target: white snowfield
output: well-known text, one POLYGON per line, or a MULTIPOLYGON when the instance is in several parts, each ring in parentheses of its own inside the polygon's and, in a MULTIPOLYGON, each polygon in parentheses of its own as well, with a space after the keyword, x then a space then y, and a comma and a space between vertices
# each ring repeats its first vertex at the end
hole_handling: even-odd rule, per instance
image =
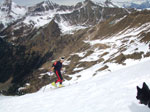
MULTIPOLYGON (((97 75, 84 80, 78 81, 80 80, 71 80, 71 82, 64 82, 65 87, 57 89, 51 89, 49 85, 45 87, 42 88, 39 92, 22 96, 0 96, 0 112, 62 112, 60 111, 67 112, 149 112, 150 110, 147 106, 139 104, 138 102, 139 102, 136 98, 137 91, 136 88, 137 85, 141 87, 142 87, 143 82, 146 82, 149 86, 150 88, 150 68, 149 70, 150 62, 150 58, 146 58, 136 63, 133 62, 135 61, 130 61, 130 66, 121 67, 121 68, 115 71, 111 72, 101 73, 97 73, 97 75)), ((80 74, 85 77, 89 75, 89 71, 91 70, 92 72, 92 67, 86 71, 86 70, 80 74)))

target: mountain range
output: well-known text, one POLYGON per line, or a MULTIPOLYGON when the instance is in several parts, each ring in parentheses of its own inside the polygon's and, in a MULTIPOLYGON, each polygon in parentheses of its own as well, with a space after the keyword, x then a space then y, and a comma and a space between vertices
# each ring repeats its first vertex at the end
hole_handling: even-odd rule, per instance
MULTIPOLYGON (((141 9, 141 10, 145 9, 150 8, 150 4, 149 6, 150 2, 149 0, 121 0, 123 1, 117 0, 107 0, 113 2, 114 4, 120 7, 129 8, 141 9)), ((103 0, 103 2, 104 2, 104 1, 103 0)))
POLYGON ((128 4, 124 4, 123 6, 127 8, 132 8, 139 9, 143 10, 141 9, 149 9, 150 7, 150 1, 148 0, 144 0, 146 1, 142 1, 140 4, 135 2, 132 3, 132 2, 128 4))
POLYGON ((83 71, 95 66, 100 66, 95 70, 90 74, 93 76, 97 75, 98 72, 109 71, 113 70, 111 64, 118 64, 125 66, 128 60, 138 60, 144 58, 149 57, 150 55, 148 51, 149 35, 149 26, 150 18, 148 10, 138 11, 134 9, 122 8, 116 5, 112 2, 108 0, 103 3, 96 3, 90 0, 86 0, 78 3, 74 6, 69 6, 61 5, 51 2, 48 0, 35 5, 35 6, 26 7, 17 5, 10 0, 6 0, 0 7, 0 24, 0 52, 1 50, 0 59, 0 90, 2 90, 2 93, 8 95, 20 95, 35 92, 45 85, 50 83, 56 79, 55 75, 51 76, 47 73, 52 65, 53 61, 59 59, 59 57, 64 56, 66 60, 64 65, 66 69, 64 77, 65 80, 73 80, 71 75, 75 75, 77 79, 82 79, 81 75, 83 71))

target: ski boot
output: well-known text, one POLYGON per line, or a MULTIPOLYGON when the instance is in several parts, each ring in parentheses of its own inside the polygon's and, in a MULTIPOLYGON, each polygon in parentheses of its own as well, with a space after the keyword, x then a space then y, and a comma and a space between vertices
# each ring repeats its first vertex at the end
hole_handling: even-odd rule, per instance
POLYGON ((54 82, 52 82, 51 85, 55 87, 57 87, 56 83, 54 82))
POLYGON ((59 85, 58 87, 60 88, 65 86, 61 84, 60 84, 59 85))

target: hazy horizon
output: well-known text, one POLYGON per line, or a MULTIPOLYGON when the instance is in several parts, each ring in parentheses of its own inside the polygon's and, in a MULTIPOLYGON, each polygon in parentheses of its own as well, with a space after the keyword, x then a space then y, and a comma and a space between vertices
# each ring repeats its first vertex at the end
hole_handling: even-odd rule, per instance
MULTIPOLYGON (((25 6, 29 6, 42 2, 46 0, 33 0, 35 1, 31 0, 22 1, 20 0, 11 0, 14 2, 20 5, 25 6)), ((51 1, 58 4, 65 5, 74 5, 79 2, 86 1, 84 0, 60 0, 62 1, 58 0, 49 0, 51 1)), ((94 1, 105 1, 103 0, 91 0, 94 1)), ((0 0, 0 4, 1 3, 5 0, 0 0)))
MULTIPOLYGON (((18 0, 11 0, 14 2, 18 4, 18 5, 25 6, 31 6, 44 1, 46 0, 24 0, 26 1, 18 0)), ((51 1, 58 4, 63 5, 75 5, 76 3, 86 1, 84 0, 49 0, 51 1)), ((110 1, 117 2, 132 2, 130 1, 138 3, 143 1, 147 1, 145 0, 120 0, 122 1, 118 0, 112 0, 110 1)), ((96 2, 102 2, 107 0, 90 0, 96 2)), ((0 0, 0 3, 4 2, 4 0, 0 0)))

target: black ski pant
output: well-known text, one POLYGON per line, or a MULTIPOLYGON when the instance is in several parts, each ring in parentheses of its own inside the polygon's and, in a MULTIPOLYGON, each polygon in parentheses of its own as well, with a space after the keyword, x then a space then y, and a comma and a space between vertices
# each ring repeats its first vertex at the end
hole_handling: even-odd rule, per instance
POLYGON ((61 73, 60 70, 55 70, 55 73, 58 78, 56 81, 56 83, 60 82, 60 84, 62 84, 63 78, 61 73))

